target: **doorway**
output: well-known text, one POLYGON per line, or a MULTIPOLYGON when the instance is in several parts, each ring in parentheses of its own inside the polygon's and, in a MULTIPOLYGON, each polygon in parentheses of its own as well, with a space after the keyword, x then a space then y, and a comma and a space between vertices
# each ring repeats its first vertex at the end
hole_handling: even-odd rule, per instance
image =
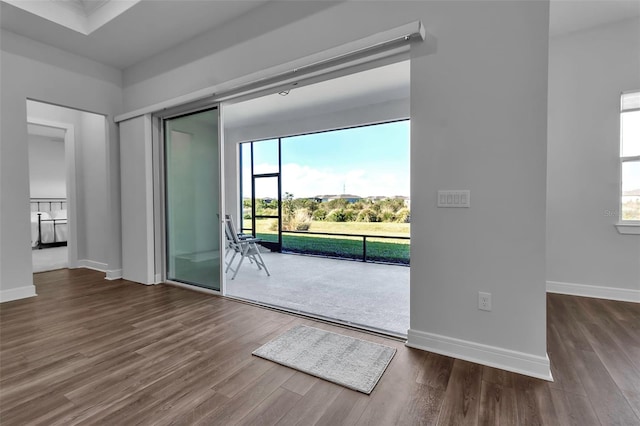
MULTIPOLYGON (((104 195, 107 191, 107 121, 104 115, 27 99, 26 103, 28 127, 48 128, 50 132, 57 132, 64 152, 63 157, 57 156, 56 168, 59 173, 62 168, 64 175, 64 184, 59 183, 63 178, 48 179, 44 178, 39 193, 31 193, 39 199, 32 199, 32 211, 42 210, 51 219, 40 226, 48 228, 49 236, 43 236, 41 242, 50 247, 66 242, 68 268, 87 267, 105 272, 108 268, 104 243, 108 235, 108 202, 104 195), (42 199, 46 202, 38 204, 42 199)), ((29 170, 40 166, 31 163, 30 157, 29 170)))
POLYGON ((226 177, 231 186, 238 181, 235 200, 230 195, 227 204, 231 213, 242 217, 243 232, 257 237, 266 249, 261 253, 271 273, 268 277, 252 264, 244 264, 235 279, 227 281, 226 295, 263 305, 402 337, 409 327, 409 267, 411 206, 409 180, 410 113, 409 108, 409 62, 400 62, 305 86, 301 86, 231 105, 225 109, 225 137, 228 144, 237 144, 238 159, 235 177, 228 173, 226 177))
POLYGON ((27 127, 28 131, 29 174, 30 194, 32 265, 34 273, 66 268, 68 267, 67 230, 67 194, 65 148, 66 129, 29 122, 27 127))

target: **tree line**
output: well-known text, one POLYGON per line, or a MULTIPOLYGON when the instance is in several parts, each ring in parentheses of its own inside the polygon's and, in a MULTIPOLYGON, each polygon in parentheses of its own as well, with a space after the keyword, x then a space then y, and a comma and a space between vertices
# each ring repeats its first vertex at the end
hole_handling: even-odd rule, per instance
MULTIPOLYGON (((404 198, 388 198, 376 200, 361 199, 355 202, 350 202, 345 199, 335 199, 324 202, 309 198, 295 198, 293 194, 286 192, 282 201, 282 221, 284 230, 308 230, 312 221, 347 222, 387 222, 406 223, 410 221, 410 210, 405 204, 404 198)), ((278 215, 278 200, 263 198, 256 200, 256 215, 278 215)), ((245 219, 250 219, 251 200, 245 199, 243 203, 245 219)))

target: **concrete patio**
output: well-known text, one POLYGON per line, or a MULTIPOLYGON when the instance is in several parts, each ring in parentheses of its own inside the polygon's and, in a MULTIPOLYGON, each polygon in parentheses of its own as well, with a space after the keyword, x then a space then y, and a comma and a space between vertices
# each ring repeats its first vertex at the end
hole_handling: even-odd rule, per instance
MULTIPOLYGON (((269 277, 254 264, 250 264, 246 259, 235 279, 231 280, 231 270, 227 275, 227 295, 296 312, 339 321, 400 336, 405 336, 409 327, 409 267, 390 265, 289 254, 273 253, 269 252, 262 255, 271 273, 269 277)), ((234 265, 239 261, 236 257, 234 265)))

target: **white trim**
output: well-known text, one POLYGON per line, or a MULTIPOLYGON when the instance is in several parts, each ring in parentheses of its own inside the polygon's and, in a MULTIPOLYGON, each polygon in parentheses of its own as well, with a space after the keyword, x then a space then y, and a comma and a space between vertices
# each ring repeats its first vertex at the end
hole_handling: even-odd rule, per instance
POLYGON ((630 221, 626 222, 621 222, 614 225, 619 233, 625 235, 640 235, 640 222, 636 221, 630 221))
POLYGON ((225 228, 226 224, 224 218, 227 211, 226 206, 226 197, 225 154, 225 144, 224 112, 221 104, 217 104, 217 111, 218 139, 218 180, 219 184, 218 193, 219 217, 218 225, 219 239, 219 248, 218 253, 220 270, 219 271, 219 284, 220 294, 226 295, 226 273, 224 272, 226 249, 226 241, 225 228))
POLYGON ((85 268, 95 270, 101 272, 106 272, 108 267, 109 266, 105 263, 98 262, 90 260, 82 259, 83 260, 78 260, 77 265, 80 268, 85 268))
MULTIPOLYGON (((212 86, 162 102, 158 103, 114 117, 115 123, 146 114, 153 113, 174 107, 209 98, 212 103, 228 100, 230 96, 237 96, 244 95, 243 89, 256 87, 263 90, 269 81, 281 79, 278 84, 294 81, 316 75, 317 73, 310 72, 306 74, 301 71, 308 67, 313 67, 336 58, 346 58, 350 55, 357 56, 362 51, 402 37, 413 35, 418 39, 422 40, 430 46, 432 53, 436 50, 436 38, 425 31, 421 21, 415 21, 384 31, 283 64, 259 71, 216 85, 212 86), (293 78, 293 74, 300 75, 293 78)), ((407 39, 407 49, 411 41, 407 39)))
POLYGON ((123 277, 128 280, 148 284, 154 284, 155 267, 154 212, 152 133, 151 116, 147 114, 120 124, 120 138, 121 142, 120 155, 121 210, 122 222, 122 263, 123 277), (127 219, 134 214, 137 218, 135 224, 127 219), (136 185, 131 185, 126 182, 133 179, 138 181, 136 185))
POLYGON ((146 234, 147 238, 146 245, 146 279, 148 284, 154 284, 155 268, 155 244, 154 225, 153 182, 153 164, 152 141, 152 119, 151 115, 146 115, 144 119, 144 128, 145 136, 144 140, 145 170, 145 205, 146 209, 145 212, 146 234))
POLYGON ((157 224, 154 232, 157 242, 154 248, 155 269, 154 270, 156 283, 162 283, 166 280, 168 268, 169 267, 167 253, 167 230, 166 207, 166 147, 164 123, 160 118, 152 116, 152 124, 155 131, 152 135, 153 146, 156 150, 153 167, 156 172, 156 178, 154 188, 154 194, 157 198, 154 199, 154 219, 157 224))
POLYGON ((546 285, 548 293, 554 293, 604 299, 640 303, 640 289, 629 289, 610 287, 599 286, 582 284, 547 281, 546 285))
POLYGON ((128 10, 141 0, 115 1, 104 1, 96 4, 97 8, 87 11, 81 6, 77 6, 75 2, 42 2, 18 0, 4 0, 11 5, 50 21, 81 34, 88 35, 92 33, 128 10))
POLYGON ((553 382, 548 355, 539 356, 497 347, 416 330, 409 329, 406 346, 489 366, 553 382))
POLYGON ((152 132, 151 141, 152 163, 153 181, 152 185, 153 197, 152 213, 154 226, 152 234, 154 240, 153 255, 152 253, 154 263, 153 272, 154 284, 162 283, 165 270, 164 266, 166 261, 165 256, 166 252, 164 242, 165 233, 164 214, 165 205, 164 198, 164 144, 161 120, 152 116, 151 120, 152 132))
MULTIPOLYGON (((69 123, 48 120, 27 116, 27 123, 62 129, 65 130, 64 146, 65 154, 65 162, 66 174, 65 179, 66 183, 67 215, 68 221, 67 230, 68 264, 69 268, 74 268, 78 267, 77 241, 77 232, 78 214, 77 216, 76 167, 75 126, 69 123)), ((29 99, 26 101, 40 103, 42 102, 29 99)))
POLYGON ((122 277, 122 269, 118 269, 114 270, 110 270, 106 271, 106 275, 105 278, 107 280, 114 280, 121 279, 122 277))
POLYGON ((36 291, 36 287, 33 285, 28 285, 22 287, 4 290, 0 290, 0 303, 2 303, 22 299, 37 296, 36 291))

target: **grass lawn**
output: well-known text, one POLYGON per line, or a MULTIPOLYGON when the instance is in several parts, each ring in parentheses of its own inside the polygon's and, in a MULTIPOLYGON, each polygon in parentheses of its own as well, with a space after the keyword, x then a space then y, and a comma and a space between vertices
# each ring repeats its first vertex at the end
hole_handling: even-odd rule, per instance
MULTIPOLYGON (((322 255, 334 257, 357 259, 362 259, 363 255, 363 245, 362 238, 332 237, 325 237, 313 235, 289 234, 283 234, 282 239, 282 250, 299 253, 322 255)), ((367 260, 384 262, 409 264, 409 250, 410 246, 408 240, 403 240, 373 239, 367 238, 366 246, 367 254, 367 260)))
MULTIPOLYGON (((362 259, 363 253, 363 243, 362 238, 356 237, 292 234, 283 233, 282 250, 293 252, 356 259, 362 259)), ((313 222, 309 231, 316 232, 395 236, 409 236, 409 230, 410 224, 402 223, 332 222, 313 222)), ((410 240, 368 237, 366 242, 367 260, 394 263, 409 264, 410 250, 410 240)), ((257 236, 267 241, 273 241, 276 233, 270 229, 270 224, 276 219, 266 219, 257 223, 257 236)), ((245 220, 245 227, 250 227, 252 222, 245 220)))
POLYGON ((410 223, 386 223, 380 222, 376 223, 368 222, 329 222, 313 221, 309 231, 316 232, 342 233, 351 234, 381 235, 396 236, 409 236, 410 230, 410 223))
MULTIPOLYGON (((386 223, 380 222, 376 223, 370 222, 333 222, 313 221, 309 230, 312 232, 319 232, 353 234, 379 235, 392 236, 409 236, 410 230, 410 223, 386 223)), ((275 219, 264 219, 257 222, 257 231, 260 233, 275 233, 269 229, 275 219)), ((251 220, 244 219, 244 228, 251 228, 251 220)))

